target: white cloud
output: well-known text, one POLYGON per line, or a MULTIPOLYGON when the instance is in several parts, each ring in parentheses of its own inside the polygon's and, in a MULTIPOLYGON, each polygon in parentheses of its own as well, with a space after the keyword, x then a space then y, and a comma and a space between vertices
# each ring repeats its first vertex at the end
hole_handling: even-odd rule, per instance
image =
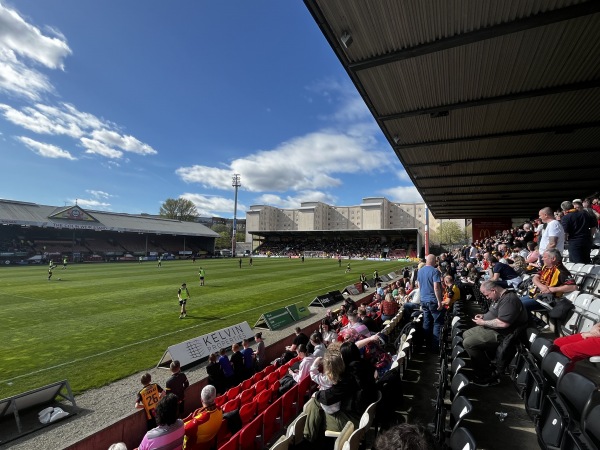
POLYGON ((123 156, 123 152, 111 148, 107 146, 101 142, 91 139, 87 138, 81 138, 80 140, 82 144, 86 149, 85 153, 90 154, 95 154, 106 157, 112 159, 118 159, 123 156))
POLYGON ((73 157, 69 152, 58 147, 50 144, 39 142, 27 137, 19 136, 15 139, 17 139, 24 144, 35 153, 43 157, 50 158, 60 158, 72 160, 76 160, 78 158, 73 157))
POLYGON ((63 37, 53 30, 54 37, 44 36, 38 28, 28 23, 21 17, 17 11, 9 9, 0 4, 0 41, 0 45, 49 68, 54 69, 63 68, 63 59, 72 53, 63 37))
POLYGON ((48 92, 53 91, 53 87, 46 76, 18 61, 13 53, 5 49, 0 49, 0 92, 3 92, 26 98, 29 100, 39 100, 41 92, 48 92))
POLYGON ((0 104, 0 110, 6 119, 15 124, 39 134, 62 135, 81 140, 88 153, 98 154, 110 158, 120 158, 123 151, 144 155, 153 155, 158 152, 150 146, 129 135, 123 135, 113 130, 116 126, 108 121, 104 121, 91 114, 80 111, 71 104, 63 103, 57 106, 38 104, 18 110, 6 104, 0 104))
MULTIPOLYGON (((37 70, 36 66, 43 66, 49 69, 64 70, 64 60, 72 53, 63 34, 58 30, 50 26, 44 26, 45 35, 38 27, 27 22, 16 10, 8 8, 0 3, 0 93, 4 92, 25 98, 30 101, 39 101, 43 93, 54 93, 54 88, 46 76, 37 70)), ((141 155, 153 155, 158 152, 149 145, 130 135, 121 134, 117 125, 88 113, 77 110, 74 106, 67 103, 52 105, 38 103, 19 109, 0 103, 0 112, 6 120, 38 134, 61 135, 70 137, 81 141, 88 154, 97 154, 111 159, 120 158, 125 151, 141 155)))
POLYGON ((54 29, 47 29, 53 36, 46 36, 36 27, 26 22, 16 10, 7 8, 0 3, 0 90, 30 99, 38 99, 43 92, 51 92, 53 88, 46 76, 28 65, 32 63, 44 66, 50 69, 64 69, 64 59, 72 53, 64 37, 54 29))
MULTIPOLYGON (((228 198, 191 193, 184 193, 179 197, 192 201, 196 207, 201 216, 221 215, 218 213, 228 213, 233 215, 234 209, 234 200, 228 198)), ((237 213, 237 217, 244 216, 247 209, 245 205, 238 203, 237 213)))
POLYGON ((85 191, 94 197, 94 198, 99 199, 107 199, 112 197, 114 196, 110 194, 103 191, 97 190, 87 190, 85 191))
POLYGON ((5 118, 9 121, 24 128, 39 134, 60 135, 65 135, 74 138, 82 137, 84 133, 79 124, 66 114, 52 114, 52 112, 56 112, 56 108, 44 107, 41 105, 35 105, 35 107, 26 107, 21 110, 18 110, 6 104, 0 104, 0 111, 2 111, 5 118))
POLYGON ((87 208, 101 210, 110 210, 111 204, 106 202, 99 201, 94 199, 70 199, 69 201, 74 204, 75 203, 84 208, 87 208))
POLYGON ((257 198, 257 204, 262 204, 287 209, 296 209, 300 207, 302 202, 322 202, 334 206, 337 200, 336 197, 324 192, 316 191, 304 191, 295 196, 287 196, 283 197, 272 194, 264 194, 257 198))
POLYGON ((126 151, 142 155, 155 154, 158 152, 148 145, 143 143, 134 137, 127 135, 121 135, 114 131, 106 129, 101 129, 92 131, 92 138, 97 140, 109 146, 118 147, 126 151))
POLYGON ((385 153, 370 149, 374 142, 370 136, 360 137, 351 137, 342 133, 322 131, 309 134, 283 143, 274 150, 263 151, 232 161, 227 169, 196 165, 196 166, 178 168, 176 172, 184 181, 198 183, 205 187, 221 189, 231 189, 231 177, 233 173, 240 173, 242 186, 246 190, 254 192, 274 191, 279 192, 329 188, 340 186, 342 182, 335 174, 369 171, 386 164, 388 157, 385 153))
POLYGON ((420 203, 424 201, 415 187, 413 186, 397 186, 397 187, 385 189, 381 191, 390 200, 393 202, 406 203, 411 203, 415 202, 420 203))

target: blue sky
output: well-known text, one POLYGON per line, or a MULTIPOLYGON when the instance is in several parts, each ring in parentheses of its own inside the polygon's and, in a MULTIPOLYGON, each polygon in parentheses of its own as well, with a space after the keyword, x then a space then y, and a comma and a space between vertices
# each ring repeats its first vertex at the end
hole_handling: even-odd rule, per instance
POLYGON ((0 0, 0 198, 62 206, 77 203, 86 208, 119 212, 156 214, 165 198, 185 197, 193 201, 202 215, 233 216, 232 174, 242 175, 238 200, 238 217, 244 217, 246 209, 257 203, 287 208, 299 207, 301 201, 321 201, 336 205, 355 205, 367 196, 385 196, 393 201, 416 202, 422 200, 302 1, 297 0, 227 1, 182 0, 176 2, 131 0, 0 0))

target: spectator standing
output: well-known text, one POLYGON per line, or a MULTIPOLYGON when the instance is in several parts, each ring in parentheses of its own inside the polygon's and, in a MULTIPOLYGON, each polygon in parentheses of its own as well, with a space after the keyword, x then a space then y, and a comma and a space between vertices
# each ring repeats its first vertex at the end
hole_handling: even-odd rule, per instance
POLYGON ((166 389, 167 393, 172 393, 177 397, 179 405, 179 413, 181 417, 184 412, 185 391, 189 386, 189 382, 186 375, 181 371, 180 362, 177 360, 173 360, 170 365, 170 369, 173 375, 166 381, 166 389))
POLYGON ((245 369, 244 358, 240 348, 239 344, 235 343, 232 346, 232 355, 230 359, 231 364, 233 368, 234 378, 234 383, 241 383, 245 378, 245 369))
POLYGON ((445 311, 442 304, 442 295, 441 276, 439 270, 435 267, 436 263, 436 259, 435 255, 431 254, 426 257, 426 265, 419 270, 417 280, 420 292, 420 296, 423 313, 423 329, 426 339, 427 347, 434 351, 439 350, 440 331, 444 322, 445 315, 445 311))
POLYGON ((219 365, 220 365, 226 380, 226 389, 235 385, 235 380, 233 367, 229 359, 226 354, 227 350, 223 348, 220 351, 220 356, 218 360, 219 365))
POLYGON ((245 378, 250 378, 254 373, 255 361, 255 357, 253 349, 250 346, 248 339, 244 339, 242 343, 243 348, 242 353, 244 360, 245 374, 245 378))
POLYGON ((209 357, 209 363, 206 368, 208 376, 208 383, 216 388, 216 390, 219 395, 224 393, 227 389, 227 385, 226 380, 221 367, 217 360, 218 360, 218 356, 216 353, 212 353, 209 357))
POLYGON ((544 224, 541 237, 538 246, 540 255, 543 255, 546 250, 553 249, 557 249, 561 254, 564 250, 565 236, 564 230, 560 222, 554 218, 553 212, 550 207, 545 207, 539 211, 539 217, 543 224, 544 224))
POLYGON ((561 207, 564 212, 564 217, 560 220, 567 238, 569 255, 569 261, 574 263, 591 264, 590 255, 593 237, 596 231, 597 221, 583 209, 582 203, 578 203, 579 209, 575 209, 573 203, 568 201, 561 202, 561 207))
POLYGON ((150 373, 145 373, 141 378, 141 382, 144 387, 138 392, 135 408, 140 409, 144 409, 145 411, 147 422, 147 429, 150 430, 157 426, 155 418, 155 409, 159 401, 165 394, 161 386, 155 383, 151 383, 152 379, 150 373))
POLYGON ((262 336, 262 332, 257 332, 254 337, 255 337, 255 342, 257 342, 257 346, 255 351, 255 355, 256 369, 258 371, 262 370, 266 365, 266 353, 264 341, 262 336))

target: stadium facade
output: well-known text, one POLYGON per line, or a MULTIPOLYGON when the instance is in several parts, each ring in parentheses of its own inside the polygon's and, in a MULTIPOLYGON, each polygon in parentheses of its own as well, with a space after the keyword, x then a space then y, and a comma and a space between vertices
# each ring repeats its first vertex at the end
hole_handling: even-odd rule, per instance
POLYGON ((219 235, 202 224, 182 221, 141 214, 132 214, 87 210, 78 205, 58 207, 10 200, 0 200, 0 260, 2 264, 39 262, 48 258, 67 256, 70 261, 114 260, 138 259, 144 257, 156 258, 160 255, 169 255, 169 257, 189 257, 193 254, 213 254, 215 247, 215 240, 219 235))
MULTIPOLYGON (((429 231, 436 231, 440 223, 428 211, 425 203, 394 203, 383 197, 365 197, 360 204, 352 206, 335 206, 320 202, 303 202, 298 209, 283 209, 266 205, 253 205, 246 213, 246 242, 251 242, 253 249, 268 241, 272 242, 298 239, 309 240, 346 238, 353 239, 379 239, 382 244, 403 249, 409 254, 420 253, 424 243, 426 215, 429 214, 429 231)), ((464 230, 464 220, 456 218, 455 222, 464 230)))

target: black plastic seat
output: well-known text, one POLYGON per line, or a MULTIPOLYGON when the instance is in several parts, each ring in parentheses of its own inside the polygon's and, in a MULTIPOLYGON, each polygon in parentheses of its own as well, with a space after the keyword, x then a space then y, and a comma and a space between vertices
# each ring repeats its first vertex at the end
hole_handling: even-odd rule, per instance
POLYGON ((548 450, 557 450, 561 448, 564 439, 568 428, 575 430, 579 429, 582 414, 586 406, 590 401, 592 394, 597 388, 596 384, 586 377, 576 372, 568 372, 559 377, 555 393, 551 393, 547 396, 536 424, 536 431, 540 448, 548 450))
POLYGON ((550 352, 544 357, 539 371, 531 371, 527 381, 527 385, 524 391, 524 399, 526 411, 530 417, 534 420, 540 415, 543 401, 548 394, 553 392, 559 378, 562 374, 570 371, 572 367, 572 363, 570 359, 559 352, 550 352))

